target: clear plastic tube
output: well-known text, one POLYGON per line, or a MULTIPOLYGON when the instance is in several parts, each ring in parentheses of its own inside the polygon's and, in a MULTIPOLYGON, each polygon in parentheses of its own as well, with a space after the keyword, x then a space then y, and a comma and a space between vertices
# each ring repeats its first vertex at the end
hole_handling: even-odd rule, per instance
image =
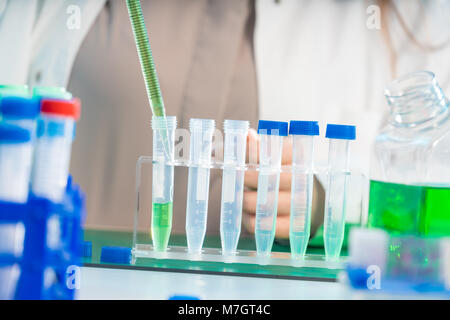
POLYGON ((324 219, 324 245, 327 260, 337 260, 340 256, 344 236, 345 224, 345 205, 347 194, 348 175, 349 165, 349 141, 355 139, 355 126, 327 125, 327 136, 329 139, 328 172, 326 193, 324 219))
POLYGON ((289 234, 291 253, 291 258, 303 258, 306 251, 310 235, 313 188, 314 176, 313 172, 314 146, 314 136, 319 134, 319 128, 317 122, 291 121, 290 128, 290 132, 292 136, 293 148, 292 169, 291 192, 290 227, 289 234))
POLYGON ((72 144, 75 132, 75 122, 79 118, 80 110, 80 101, 77 99, 69 100, 62 100, 44 99, 41 105, 42 113, 38 125, 37 143, 36 143, 32 173, 31 189, 34 195, 58 202, 62 201, 65 193, 69 171, 72 144))
POLYGON ((186 233, 189 253, 200 253, 202 248, 206 230, 208 203, 209 189, 210 171, 212 144, 212 137, 215 126, 215 121, 207 119, 190 119, 190 163, 188 181, 186 221, 186 233))
POLYGON ((246 144, 249 125, 249 121, 225 120, 224 125, 225 140, 224 149, 224 164, 222 184, 221 214, 220 225, 220 230, 222 249, 223 255, 233 255, 236 251, 241 230, 242 208, 245 171, 244 171, 246 151, 246 144))
POLYGON ((279 181, 282 155, 283 139, 287 134, 287 123, 283 122, 267 121, 260 121, 258 131, 260 139, 260 147, 259 168, 256 211, 255 234, 257 253, 260 256, 269 256, 271 252, 275 234, 278 201, 279 185, 279 181))
POLYGON ((155 162, 153 165, 152 196, 152 213, 151 228, 153 245, 156 251, 165 251, 167 248, 172 228, 173 204, 174 176, 174 166, 169 164, 174 161, 174 145, 176 124, 176 117, 154 117, 152 118, 153 140, 153 158, 155 162), (168 130, 168 140, 172 147, 170 148, 171 152, 169 155, 165 152, 165 138, 160 134, 164 131, 161 128, 168 130))
POLYGON ((30 174, 32 158, 32 150, 31 135, 29 131, 25 129, 5 123, 0 123, 0 200, 4 201, 22 203, 27 202, 28 197, 30 174))
POLYGON ((41 117, 39 125, 44 132, 38 133, 38 137, 35 150, 34 162, 32 172, 33 172, 31 188, 34 195, 49 199, 55 202, 60 202, 63 198, 68 179, 70 158, 75 125, 75 121, 71 118, 47 115, 41 117), (54 132, 52 128, 59 127, 58 132, 54 132))

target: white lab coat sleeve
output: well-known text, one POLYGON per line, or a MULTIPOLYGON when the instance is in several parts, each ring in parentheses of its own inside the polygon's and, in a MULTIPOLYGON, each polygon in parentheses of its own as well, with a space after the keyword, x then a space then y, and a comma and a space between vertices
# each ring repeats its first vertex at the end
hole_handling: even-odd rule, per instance
POLYGON ((0 0, 0 84, 27 84, 31 86, 41 85, 66 87, 76 55, 88 31, 105 3, 105 0, 8 0, 0 0))
POLYGON ((97 16, 105 4, 105 0, 67 0, 55 2, 56 1, 48 0, 43 4, 42 10, 42 14, 39 18, 33 31, 31 49, 34 55, 29 69, 27 82, 30 86, 41 85, 66 87, 69 79, 71 70, 78 51, 84 39, 97 16))
POLYGON ((0 84, 26 84, 28 75, 28 71, 32 55, 31 48, 31 39, 33 26, 35 22, 38 0, 0 0, 0 84))

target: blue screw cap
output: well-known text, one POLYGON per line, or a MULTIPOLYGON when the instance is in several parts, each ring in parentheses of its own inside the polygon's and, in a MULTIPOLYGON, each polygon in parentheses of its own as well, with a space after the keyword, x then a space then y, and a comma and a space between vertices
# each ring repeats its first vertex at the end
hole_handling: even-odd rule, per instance
POLYGON ((101 262, 115 263, 126 264, 130 264, 132 256, 131 252, 131 248, 125 247, 108 246, 104 246, 103 248, 102 246, 101 257, 101 262))
POLYGON ((27 119, 36 119, 40 112, 40 104, 38 99, 21 97, 11 96, 7 96, 2 98, 0 103, 1 107, 1 111, 4 118, 27 119))
POLYGON ((290 120, 289 133, 291 135, 300 135, 315 136, 319 135, 319 125, 317 121, 300 121, 292 120, 291 122, 290 120))
POLYGON ((283 136, 287 136, 288 134, 288 122, 276 121, 260 120, 258 126, 258 134, 274 135, 283 136))
POLYGON ((92 257, 92 242, 90 241, 84 241, 82 244, 82 257, 92 257))
POLYGON ((349 125, 327 124, 326 134, 326 138, 334 139, 355 140, 356 138, 356 127, 351 125, 350 125, 349 125))
POLYGON ((30 141, 31 139, 31 135, 29 130, 13 125, 5 123, 0 123, 0 143, 7 144, 25 143, 30 141))

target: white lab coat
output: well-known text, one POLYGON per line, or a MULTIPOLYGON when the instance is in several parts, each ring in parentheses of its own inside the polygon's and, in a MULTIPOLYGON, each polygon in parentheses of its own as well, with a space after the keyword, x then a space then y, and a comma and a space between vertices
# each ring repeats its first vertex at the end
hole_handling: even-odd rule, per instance
MULTIPOLYGON (((351 168, 368 174, 371 158, 371 144, 374 140, 383 117, 389 111, 384 96, 384 87, 392 78, 389 61, 389 54, 381 30, 368 28, 367 23, 373 12, 374 1, 349 1, 337 0, 317 1, 281 0, 279 4, 271 0, 258 0, 257 5, 257 22, 255 34, 255 49, 258 77, 258 88, 261 119, 297 120, 319 120, 321 136, 316 142, 316 160, 319 165, 326 165, 328 152, 325 136, 326 123, 352 124, 357 126, 357 140, 351 144, 351 168)), ((421 50, 410 41, 392 13, 389 28, 398 57, 397 76, 420 70, 429 70, 435 73, 440 84, 447 96, 450 96, 450 44, 441 50, 428 53, 421 50)), ((409 26, 423 43, 441 43, 450 38, 450 1, 427 1, 427 12, 434 15, 432 19, 424 22, 417 1, 394 1, 409 26)))
MULTIPOLYGON (((365 173, 369 172, 371 143, 375 137, 383 116, 388 111, 383 95, 383 88, 391 79, 388 51, 380 30, 367 28, 368 13, 367 9, 374 1, 312 0, 282 0, 278 3, 272 0, 256 0, 255 52, 259 100, 259 118, 264 119, 293 120, 319 120, 321 127, 321 136, 317 139, 316 152, 317 165, 325 165, 328 153, 325 132, 326 123, 353 124, 357 126, 357 141, 351 143, 351 168, 365 173)), ((72 66, 78 50, 91 25, 104 5, 106 0, 0 0, 0 83, 67 86, 72 66), (68 9, 72 4, 79 7, 81 21, 79 30, 68 28, 67 24, 74 13, 68 9)), ((426 53, 414 46, 394 19, 390 30, 398 57, 398 75, 425 69, 435 72, 445 93, 450 95, 450 46, 436 52, 426 53)), ((430 24, 424 25, 413 1, 395 1, 418 37, 427 32, 425 39, 432 43, 439 42, 450 36, 449 0, 430 2, 439 6, 430 24)))
MULTIPOLYGON (((290 120, 294 119, 319 120, 321 127, 321 135, 324 136, 326 123, 353 124, 357 126, 357 140, 352 147, 352 167, 368 173, 370 159, 370 148, 383 116, 388 111, 383 94, 383 88, 391 79, 388 52, 380 30, 367 28, 369 15, 368 8, 374 1, 353 1, 331 0, 323 1, 283 0, 278 3, 272 0, 257 0, 255 36, 255 51, 259 97, 260 119, 290 120)), ((104 4, 106 0, 0 0, 0 84, 19 84, 67 86, 72 66, 81 43, 104 4), (72 5, 80 9, 80 29, 72 29, 67 26, 75 14, 72 5)), ((450 46, 435 52, 426 54, 413 45, 395 20, 391 25, 394 46, 398 54, 398 75, 424 69, 434 71, 447 96, 450 92, 450 46)), ((441 0, 428 4, 433 15, 433 21, 426 25, 418 24, 422 17, 416 4, 411 1, 396 1, 398 6, 419 36, 426 32, 426 39, 440 41, 450 34, 450 0, 441 0)), ((327 145, 325 139, 317 139, 316 155, 317 163, 325 165, 327 157, 327 145)))
POLYGON ((81 43, 106 0, 0 0, 0 84, 27 84, 33 86, 38 85, 59 86, 66 87, 68 82, 72 66, 81 43))

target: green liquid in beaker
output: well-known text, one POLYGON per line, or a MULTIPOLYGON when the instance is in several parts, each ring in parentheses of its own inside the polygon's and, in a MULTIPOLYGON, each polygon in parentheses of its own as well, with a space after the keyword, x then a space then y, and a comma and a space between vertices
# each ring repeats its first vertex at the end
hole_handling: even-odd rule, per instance
POLYGON ((382 228, 393 234, 412 234, 426 236, 441 236, 450 235, 450 187, 428 186, 419 186, 389 183, 372 180, 370 183, 370 194, 368 226, 382 228))
POLYGON ((172 226, 173 204, 172 201, 168 203, 153 203, 152 214, 152 220, 151 229, 152 235, 153 245, 156 251, 165 251, 167 248, 171 232, 172 226))

